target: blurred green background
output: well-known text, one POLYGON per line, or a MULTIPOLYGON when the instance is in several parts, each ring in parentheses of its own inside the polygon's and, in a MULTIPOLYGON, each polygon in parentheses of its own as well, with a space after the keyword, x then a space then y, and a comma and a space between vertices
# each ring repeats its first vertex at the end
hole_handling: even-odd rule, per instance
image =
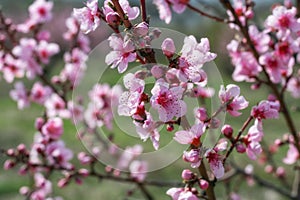
MULTIPOLYGON (((148 12, 151 16, 151 26, 166 27, 183 33, 187 35, 193 34, 198 38, 205 37, 209 38, 211 45, 211 51, 217 53, 218 57, 214 60, 223 78, 224 84, 228 84, 233 82, 231 76, 233 69, 226 51, 226 44, 230 41, 233 36, 232 31, 225 25, 211 21, 187 10, 180 16, 174 13, 172 22, 168 26, 162 22, 157 17, 157 12, 154 6, 148 2, 148 12)), ((34 121, 36 117, 41 115, 43 110, 40 106, 33 105, 28 109, 21 111, 17 110, 16 103, 10 99, 8 94, 12 87, 3 80, 0 80, 0 131, 1 135, 0 144, 1 148, 7 148, 14 147, 20 143, 25 143, 28 147, 32 142, 35 133, 34 126, 34 121)), ((57 189, 53 180, 55 193, 67 199, 79 200, 84 199, 118 200, 125 199, 124 196, 128 190, 135 190, 135 186, 108 181, 101 183, 97 180, 92 178, 84 180, 84 184, 81 187, 73 183, 62 190, 57 189)), ((55 15, 54 20, 47 26, 52 33, 52 40, 61 44, 65 49, 67 47, 62 38, 62 33, 66 30, 64 26, 64 19, 69 16, 73 7, 82 7, 82 2, 73 0, 56 0, 54 9, 55 15)), ((16 170, 6 171, 0 168, 0 199, 23 199, 18 193, 19 188, 24 185, 30 185, 31 181, 28 177, 16 175, 16 170)), ((232 124, 235 130, 238 130, 246 119, 251 107, 256 104, 259 100, 267 98, 268 93, 268 89, 263 87, 257 91, 250 90, 250 84, 242 83, 237 83, 241 88, 242 94, 250 103, 248 109, 244 110, 242 117, 234 118, 227 116, 226 123, 232 124)), ((240 187, 239 192, 243 199, 270 199, 275 200, 284 198, 271 190, 267 190, 257 185, 251 187, 237 177, 233 183, 225 185, 235 188, 240 187)), ((0 1, 4 15, 12 18, 16 23, 20 23, 24 21, 28 15, 27 8, 33 1, 5 0, 0 1)), ((152 172, 148 175, 149 179, 161 179, 166 181, 179 180, 182 168, 190 167, 179 158, 175 163, 158 171, 152 172)), ((284 121, 281 116, 280 120, 270 120, 264 123, 265 142, 269 144, 273 142, 275 138, 280 137, 288 131, 285 125, 284 121)), ((78 151, 84 150, 84 146, 76 137, 76 128, 70 123, 66 121, 64 138, 69 147, 78 151)), ((273 176, 265 174, 263 170, 264 166, 251 162, 246 155, 239 155, 235 154, 234 159, 241 167, 245 167, 248 163, 252 163, 256 172, 265 179, 278 184, 273 176)), ((280 1, 255 1, 257 4, 255 8, 256 14, 255 21, 259 26, 263 26, 263 20, 270 12, 270 4, 280 1)), ((218 1, 191 1, 194 5, 209 12, 225 17, 225 13, 220 6, 216 5, 218 1), (206 6, 200 6, 199 2, 204 3, 206 6)), ((93 47, 95 46, 111 33, 103 22, 100 29, 90 35, 93 47)), ((138 139, 116 132, 117 140, 122 147, 136 142, 143 143, 138 139)), ((165 194, 168 188, 164 188, 148 187, 157 199, 170 199, 165 194)), ((107 82, 112 83, 118 79, 116 70, 108 70, 100 83, 107 82)), ((223 184, 219 184, 216 188, 219 199, 227 199, 226 188, 223 184)), ((292 183, 293 174, 292 166, 284 166, 287 171, 287 179, 290 184, 292 183)), ((293 118, 296 123, 298 130, 300 130, 300 118, 299 113, 293 112, 293 118)), ((287 147, 280 154, 275 155, 275 161, 279 164, 286 153, 287 147)), ((287 102, 290 107, 299 106, 298 101, 293 100, 287 95, 287 102)), ((138 191, 133 196, 126 199, 142 199, 138 191)), ((172 136, 163 134, 162 139, 168 141, 172 136)), ((63 65, 60 60, 53 63, 54 67, 63 65)), ((0 156, 0 164, 4 163, 5 157, 0 156)), ((146 147, 152 147, 148 140, 146 147)), ((138 5, 138 1, 131 1, 133 4, 138 5)), ((58 180, 59 176, 54 176, 54 180, 58 180)), ((95 63, 89 63, 93 66, 98 65, 95 63)), ((33 83, 27 82, 28 86, 33 83)))

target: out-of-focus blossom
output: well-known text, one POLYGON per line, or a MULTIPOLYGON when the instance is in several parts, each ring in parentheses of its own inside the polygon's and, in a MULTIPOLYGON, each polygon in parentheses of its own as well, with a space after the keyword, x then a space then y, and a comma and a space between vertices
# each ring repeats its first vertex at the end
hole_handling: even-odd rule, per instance
POLYGON ((24 82, 18 82, 14 84, 15 88, 15 89, 10 91, 10 95, 13 100, 17 102, 19 110, 20 109, 24 109, 24 108, 29 106, 30 104, 29 98, 27 92, 27 91, 23 83, 24 82))

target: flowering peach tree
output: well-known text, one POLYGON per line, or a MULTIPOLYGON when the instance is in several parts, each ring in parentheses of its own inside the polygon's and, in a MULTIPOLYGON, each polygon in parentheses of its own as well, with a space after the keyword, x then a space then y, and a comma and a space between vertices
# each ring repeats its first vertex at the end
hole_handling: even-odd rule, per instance
MULTIPOLYGON (((255 3, 251 0, 220 0, 215 2, 223 7, 223 17, 206 12, 193 5, 193 1, 185 0, 154 0, 150 2, 143 0, 132 3, 126 0, 87 0, 81 8, 74 8, 66 22, 66 31, 61 34, 69 45, 68 50, 62 50, 61 45, 51 40, 51 33, 43 26, 55 18, 52 12, 54 2, 45 0, 34 0, 28 9, 29 17, 20 24, 15 23, 0 11, 0 63, 1 81, 15 85, 9 94, 20 110, 27 108, 32 104, 39 104, 43 112, 33 123, 36 131, 32 145, 21 144, 14 148, 0 150, 6 158, 4 170, 17 169, 20 175, 29 175, 33 180, 33 184, 21 187, 19 191, 26 199, 39 200, 62 199, 53 192, 54 187, 64 188, 71 182, 84 183, 85 179, 92 178, 122 182, 136 186, 146 200, 157 199, 148 187, 158 187, 166 192, 166 197, 176 200, 219 199, 225 196, 216 190, 217 185, 223 185, 227 188, 225 197, 232 200, 244 199, 239 193, 243 188, 238 187, 234 188, 227 187, 237 176, 250 185, 254 183, 271 190, 288 199, 300 199, 299 161, 300 149, 300 136, 286 96, 300 98, 300 73, 299 69, 300 57, 300 2, 285 1, 281 4, 273 5, 271 11, 261 26, 253 21, 255 3), (164 30, 150 26, 151 18, 148 14, 146 6, 152 2, 158 11, 159 18, 167 24, 171 22, 173 12, 181 15, 186 9, 221 25, 231 27, 233 35, 226 47, 234 69, 231 84, 219 84, 216 88, 210 87, 210 82, 216 82, 215 77, 210 75, 205 67, 219 56, 210 50, 210 41, 206 38, 200 38, 196 35, 183 36, 180 42, 170 34, 164 35, 164 30), (109 26, 112 33, 107 39, 107 51, 103 61, 110 70, 121 77, 119 82, 113 85, 98 82, 92 86, 86 94, 77 94, 76 89, 81 85, 89 66, 88 61, 91 50, 88 34, 103 26, 109 26), (147 177, 148 172, 154 171, 153 163, 144 158, 143 142, 152 144, 154 152, 167 159, 169 152, 161 151, 160 139, 163 134, 171 135, 173 143, 181 148, 179 156, 186 167, 182 169, 181 177, 175 174, 173 183, 147 177), (118 125, 115 118, 129 119, 130 123, 121 126, 134 126, 134 137, 139 137, 142 142, 121 149, 116 140, 119 135, 114 127, 118 125), (86 152, 76 152, 67 145, 62 137, 65 133, 64 125, 68 120, 78 128, 77 140, 87 141, 86 152), (267 98, 262 97, 248 112, 242 111, 250 105, 237 84, 233 82, 250 82, 253 92, 263 87, 270 89, 267 98), (284 119, 288 132, 266 143, 264 137, 264 128, 265 120, 284 119), (265 170, 259 173, 250 164, 244 169, 232 158, 234 154, 240 154, 247 159, 258 161, 265 170), (237 129, 223 120, 225 112, 231 118, 236 118, 243 114, 248 117, 237 129), (263 178, 262 173, 271 174, 278 180, 278 184, 263 178), (63 67, 53 65, 52 59, 62 59, 63 67), (281 158, 280 162, 274 162, 274 154, 287 154, 281 158), (47 70, 50 65, 57 68, 54 74, 49 74, 47 70), (59 174, 59 180, 52 179, 54 172, 59 174), (113 158, 114 162, 106 161, 105 157, 113 158), (108 136, 102 132, 110 132, 108 136)), ((133 195, 134 191, 124 194, 124 198, 133 195)))

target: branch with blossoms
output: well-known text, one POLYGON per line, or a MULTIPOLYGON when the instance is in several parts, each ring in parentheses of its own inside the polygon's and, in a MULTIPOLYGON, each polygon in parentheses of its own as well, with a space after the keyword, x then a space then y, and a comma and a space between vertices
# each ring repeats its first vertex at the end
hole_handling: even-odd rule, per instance
POLYGON ((159 28, 149 28, 151 17, 147 16, 147 5, 145 0, 140 0, 140 8, 133 6, 126 0, 107 0, 100 6, 98 0, 88 0, 84 7, 74 9, 71 17, 66 20, 67 31, 62 36, 71 45, 65 52, 57 43, 51 42, 51 35, 44 27, 52 18, 53 1, 36 0, 28 7, 29 17, 23 24, 15 24, 0 11, 0 30, 1 34, 0 69, 4 81, 15 86, 10 93, 11 98, 16 101, 19 109, 23 109, 33 104, 40 104, 43 110, 43 115, 36 118, 35 125, 36 133, 33 143, 28 150, 22 143, 16 149, 0 150, 8 158, 4 164, 4 169, 11 169, 19 166, 19 175, 29 174, 35 180, 32 188, 25 186, 20 189, 20 193, 28 199, 62 199, 53 195, 52 173, 58 172, 61 177, 57 184, 61 189, 73 181, 80 184, 88 177, 135 184, 137 189, 149 200, 155 198, 147 186, 172 187, 165 192, 174 200, 191 199, 217 199, 220 194, 214 188, 223 183, 229 199, 239 199, 240 185, 232 189, 228 186, 233 184, 237 175, 250 185, 255 182, 290 199, 299 199, 300 184, 298 163, 300 152, 300 138, 285 95, 289 91, 294 98, 300 98, 300 79, 298 70, 300 46, 299 39, 300 21, 297 17, 297 10, 290 1, 273 7, 272 14, 268 16, 261 31, 254 23, 254 3, 250 0, 220 1, 228 16, 227 20, 196 8, 190 1, 168 0, 154 0, 153 4, 158 8, 160 19, 169 24, 172 19, 172 10, 179 15, 187 9, 233 28, 238 36, 226 46, 234 68, 233 80, 237 82, 248 82, 252 84, 251 89, 257 90, 264 86, 269 88, 271 92, 267 98, 255 103, 247 118, 238 131, 230 124, 221 124, 221 115, 226 113, 231 117, 239 117, 249 104, 236 84, 221 85, 217 96, 214 89, 208 87, 209 77, 203 66, 212 61, 218 56, 210 51, 210 41, 206 38, 197 39, 194 35, 186 36, 179 50, 172 38, 162 38, 159 28), (114 130, 114 107, 119 115, 130 118, 140 139, 145 142, 150 140, 155 150, 159 153, 161 135, 168 131, 179 145, 185 145, 186 149, 182 154, 183 161, 190 164, 191 169, 183 169, 181 176, 182 181, 172 182, 146 179, 150 164, 141 158, 144 149, 138 144, 128 147, 122 152, 118 152, 119 146, 113 142, 118 135, 114 130), (91 52, 89 39, 85 34, 95 31, 103 22, 114 32, 107 39, 111 50, 105 57, 106 65, 122 74, 124 89, 121 85, 95 84, 88 93, 89 100, 85 103, 82 96, 70 97, 81 81, 87 68, 88 53, 91 52), (78 167, 72 162, 75 152, 67 147, 62 137, 66 120, 83 125, 78 136, 79 140, 86 139, 91 153, 81 152, 77 153, 78 167), (289 132, 281 138, 277 138, 269 148, 264 141, 264 121, 284 117, 289 132), (250 160, 257 160, 264 165, 266 174, 272 174, 282 188, 254 174, 252 164, 243 169, 231 161, 234 153, 246 154, 250 160), (63 53, 64 66, 56 75, 47 74, 51 62, 59 52, 63 53), (284 151, 283 147, 288 145, 289 149, 285 158, 279 164, 272 159, 275 153, 284 151), (284 165, 294 165, 295 181, 289 183, 284 165), (99 162, 107 154, 117 160, 116 166, 104 165, 99 162), (212 146, 206 146, 205 138, 210 136, 212 130, 218 132, 220 137, 216 138, 212 146), (218 100, 217 109, 209 112, 209 102, 216 95, 218 100), (140 71, 128 72, 134 62, 143 65, 140 71), (163 39, 160 52, 156 51, 153 44, 159 39, 163 39), (112 133, 107 139, 99 130, 104 127, 112 133), (190 109, 189 99, 195 99, 200 104, 190 109), (158 56, 165 57, 166 63, 158 63, 158 56), (187 118, 191 109, 194 109, 193 120, 187 118), (145 84, 154 79, 154 83, 150 88, 145 84), (30 83, 31 89, 25 86, 25 81, 30 83), (104 172, 97 172, 100 167, 104 172), (140 15, 141 21, 136 23, 140 15))

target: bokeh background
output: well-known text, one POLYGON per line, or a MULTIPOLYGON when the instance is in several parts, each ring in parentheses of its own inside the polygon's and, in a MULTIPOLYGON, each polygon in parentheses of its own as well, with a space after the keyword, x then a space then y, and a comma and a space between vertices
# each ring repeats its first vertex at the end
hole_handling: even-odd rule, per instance
MULTIPOLYGON (((231 76, 233 69, 226 51, 226 46, 230 41, 233 36, 233 32, 224 24, 214 22, 188 10, 181 15, 174 13, 172 22, 168 25, 158 19, 158 13, 155 7, 151 3, 151 1, 147 1, 147 9, 148 13, 151 17, 151 26, 164 27, 181 32, 187 35, 193 34, 198 38, 205 37, 209 38, 211 45, 211 51, 217 53, 218 56, 215 61, 223 79, 225 85, 233 82, 231 76)), ((16 103, 11 100, 8 94, 13 86, 0 79, 0 148, 7 148, 14 147, 21 143, 25 143, 28 147, 32 142, 35 133, 34 126, 34 121, 36 117, 42 114, 43 110, 40 106, 33 105, 28 109, 21 111, 17 109, 16 103)), ((137 192, 131 197, 124 197, 128 190, 135 190, 135 186, 109 181, 101 182, 93 178, 84 180, 84 184, 80 186, 72 183, 62 190, 56 188, 54 180, 54 189, 56 194, 67 199, 79 200, 84 199, 99 199, 103 200, 122 199, 141 199, 141 195, 137 192)), ((71 14, 73 8, 78 8, 83 6, 83 2, 79 0, 54 0, 54 19, 46 27, 52 32, 52 40, 60 44, 62 49, 67 49, 68 45, 63 41, 62 34, 66 29, 63 21, 71 14)), ((257 185, 249 186, 242 178, 236 177, 232 183, 218 184, 216 190, 220 199, 227 199, 227 188, 237 188, 243 199, 270 199, 275 200, 285 199, 273 191, 265 189, 257 185)), ((24 185, 28 185, 32 184, 32 180, 25 176, 18 176, 14 170, 8 171, 4 171, 1 167, 0 172, 0 199, 16 200, 24 198, 18 194, 19 188, 24 185)), ((256 104, 262 99, 266 99, 269 91, 263 87, 259 90, 255 91, 250 90, 250 84, 242 83, 237 83, 241 88, 242 94, 250 103, 249 108, 244 111, 242 117, 234 118, 227 116, 226 123, 232 124, 235 130, 238 130, 246 119, 251 107, 256 104)), ((0 0, 0 5, 5 16, 12 18, 15 23, 21 23, 28 17, 27 8, 33 2, 30 0, 0 0)), ((182 168, 190 167, 179 158, 173 165, 167 167, 149 174, 149 179, 161 179, 166 181, 179 180, 182 168)), ((276 137, 280 137, 287 132, 284 121, 281 116, 280 120, 268 120, 264 125, 265 138, 264 142, 268 144, 272 143, 276 137)), ((251 163, 258 175, 271 182, 278 184, 273 176, 264 173, 264 166, 250 161, 246 155, 239 155, 235 154, 233 158, 238 165, 242 168, 251 163)), ((71 123, 65 122, 65 133, 63 136, 68 146, 76 151, 85 150, 84 146, 76 137, 76 128, 71 123)), ((282 1, 265 1, 256 0, 255 12, 256 14, 254 20, 260 28, 263 26, 263 22, 265 18, 271 11, 271 4, 277 3, 282 1)), ((226 17, 226 13, 216 0, 209 1, 195 0, 191 0, 192 4, 211 13, 222 17, 226 17)), ((89 35, 93 48, 104 40, 112 33, 103 22, 101 27, 96 31, 89 35)), ((148 187, 157 199, 170 199, 165 194, 168 188, 164 188, 148 187)), ((120 132, 114 133, 121 138, 117 141, 124 146, 140 141, 124 135, 120 132)), ((116 70, 112 70, 100 81, 112 83, 118 78, 116 70)), ((58 55, 56 60, 52 62, 54 70, 62 66, 62 55, 58 55)), ((285 166, 287 173, 287 179, 291 185, 293 176, 292 166, 285 166)), ((299 105, 298 101, 291 99, 287 94, 288 104, 291 108, 295 108, 299 105)), ((275 161, 279 164, 286 153, 287 147, 281 153, 275 156, 275 161)), ((296 123, 300 120, 299 114, 292 110, 293 116, 299 131, 300 127, 300 123, 296 123)), ((0 164, 4 163, 5 158, 1 155, 0 160, 0 164)), ((134 5, 138 5, 138 0, 130 1, 134 5)), ((52 179, 58 180, 58 175, 52 179)), ((25 83, 31 85, 30 81, 25 83)))

